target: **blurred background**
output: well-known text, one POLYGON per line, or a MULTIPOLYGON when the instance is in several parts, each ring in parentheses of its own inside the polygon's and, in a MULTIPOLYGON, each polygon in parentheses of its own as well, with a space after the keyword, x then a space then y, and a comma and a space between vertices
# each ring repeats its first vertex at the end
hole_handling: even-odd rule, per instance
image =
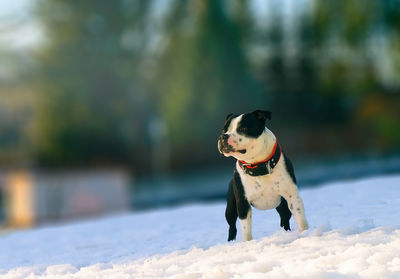
POLYGON ((273 111, 269 127, 276 135, 295 166, 300 187, 309 187, 325 181, 400 172, 400 0, 327 0, 323 1, 311 0, 114 0, 16 0, 3 2, 0 15, 0 223, 19 226, 32 226, 42 221, 66 219, 119 210, 139 210, 198 201, 223 200, 235 160, 222 157, 217 150, 217 139, 227 114, 262 109, 273 111))

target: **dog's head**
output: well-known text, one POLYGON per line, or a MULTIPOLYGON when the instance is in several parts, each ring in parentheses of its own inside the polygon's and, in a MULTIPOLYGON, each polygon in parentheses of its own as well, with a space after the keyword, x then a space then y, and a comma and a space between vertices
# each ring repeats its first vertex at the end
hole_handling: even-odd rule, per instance
POLYGON ((218 149, 220 153, 227 157, 232 156, 239 160, 247 160, 255 157, 260 152, 260 148, 266 144, 265 134, 266 128, 266 121, 271 119, 271 112, 267 111, 256 110, 252 112, 239 115, 231 114, 228 115, 225 122, 222 133, 219 137, 218 142, 218 149))

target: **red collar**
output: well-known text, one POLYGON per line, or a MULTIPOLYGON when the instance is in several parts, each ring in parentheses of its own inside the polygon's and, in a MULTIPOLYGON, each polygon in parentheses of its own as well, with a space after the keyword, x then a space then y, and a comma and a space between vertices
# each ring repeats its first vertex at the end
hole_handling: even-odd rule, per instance
POLYGON ((247 163, 243 160, 239 160, 239 164, 242 169, 248 174, 252 176, 257 176, 269 174, 271 173, 273 168, 275 167, 279 160, 280 159, 281 151, 280 145, 276 141, 273 149, 270 155, 269 155, 267 159, 254 163, 247 163))
POLYGON ((242 160, 238 160, 242 163, 242 165, 248 168, 256 168, 257 166, 257 165, 268 162, 274 155, 276 151, 278 145, 277 141, 276 141, 272 151, 269 157, 266 159, 265 160, 254 163, 248 163, 242 160))

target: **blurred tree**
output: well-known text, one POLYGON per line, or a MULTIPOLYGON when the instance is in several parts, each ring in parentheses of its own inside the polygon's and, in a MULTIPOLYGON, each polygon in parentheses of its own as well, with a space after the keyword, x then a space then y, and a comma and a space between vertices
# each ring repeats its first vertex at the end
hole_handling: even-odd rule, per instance
POLYGON ((46 42, 37 55, 39 64, 36 87, 39 93, 37 124, 35 128, 34 154, 41 165, 65 165, 89 163, 130 163, 136 155, 138 159, 143 152, 143 134, 146 100, 142 88, 140 66, 142 62, 142 55, 146 49, 149 36, 145 27, 148 17, 151 1, 122 1, 92 0, 84 1, 38 0, 36 5, 38 17, 44 27, 46 42))
POLYGON ((255 13, 250 12, 250 1, 240 0, 229 1, 161 0, 146 1, 124 0, 113 1, 99 0, 77 1, 37 0, 37 14, 46 31, 46 43, 37 55, 38 65, 35 88, 39 91, 37 124, 35 128, 34 155, 43 165, 103 162, 120 163, 131 163, 137 168, 149 169, 150 165, 148 158, 151 150, 153 160, 159 160, 158 169, 165 168, 170 154, 174 154, 172 165, 178 166, 209 161, 216 157, 216 139, 226 114, 259 108, 272 109, 281 130, 289 131, 299 127, 298 137, 303 147, 309 140, 304 136, 317 125, 331 141, 346 145, 349 140, 356 147, 382 146, 390 149, 400 144, 398 112, 400 85, 400 22, 399 1, 388 0, 378 1, 351 0, 347 1, 315 1, 304 9, 298 9, 295 3, 290 14, 283 12, 284 6, 279 0, 270 10, 265 25, 259 27, 254 24, 255 13), (385 109, 376 109, 373 104, 385 104, 385 109), (344 140, 337 137, 344 134, 349 135, 349 139, 344 140))
POLYGON ((266 87, 268 87, 271 101, 278 115, 278 121, 289 127, 311 122, 315 125, 322 124, 342 122, 346 115, 345 104, 340 91, 335 94, 324 94, 318 86, 319 84, 319 56, 315 54, 316 44, 316 39, 313 31, 311 18, 309 12, 299 11, 293 12, 290 23, 283 15, 283 5, 278 5, 274 10, 268 25, 263 27, 258 32, 262 36, 261 44, 266 53, 263 65, 260 70, 262 76, 266 87))
POLYGON ((259 83, 250 71, 246 55, 246 39, 250 31, 251 24, 247 1, 184 1, 178 0, 173 2, 170 14, 166 21, 165 35, 167 39, 167 45, 160 61, 157 79, 159 102, 159 108, 167 123, 171 139, 172 149, 181 154, 183 161, 191 162, 190 157, 203 158, 209 158, 211 154, 217 154, 216 147, 216 138, 226 116, 230 111, 239 113, 251 109, 267 107, 265 94, 259 83))
POLYGON ((400 118, 398 107, 400 107, 400 83, 398 78, 400 72, 397 66, 400 56, 400 1, 385 0, 381 1, 364 1, 360 0, 340 1, 328 0, 330 1, 316 1, 312 18, 312 27, 314 31, 316 50, 319 59, 314 59, 318 66, 318 89, 328 101, 331 96, 336 96, 347 109, 347 113, 352 117, 346 121, 350 130, 348 134, 353 136, 354 145, 360 148, 387 149, 399 148, 400 142, 400 118))
POLYGON ((6 8, 0 15, 0 116, 0 166, 17 166, 25 164, 29 161, 29 129, 33 113, 33 102, 34 98, 28 74, 33 71, 30 49, 30 45, 29 39, 21 38, 21 42, 16 35, 29 25, 30 21, 26 14, 22 13, 21 15, 16 17, 12 13, 8 14, 6 8))

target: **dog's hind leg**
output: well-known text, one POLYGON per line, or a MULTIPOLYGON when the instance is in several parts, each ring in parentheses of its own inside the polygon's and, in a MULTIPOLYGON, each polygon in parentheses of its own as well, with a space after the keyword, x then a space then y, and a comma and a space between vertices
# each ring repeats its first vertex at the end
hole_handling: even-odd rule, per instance
POLYGON ((281 198, 281 202, 280 204, 276 209, 280 216, 280 226, 284 228, 286 231, 290 230, 290 225, 289 221, 292 215, 292 214, 289 209, 287 202, 282 196, 281 198))
POLYGON ((235 195, 234 196, 233 186, 233 182, 231 181, 229 185, 229 188, 227 196, 227 204, 225 212, 225 217, 229 226, 229 232, 228 241, 231 241, 236 239, 237 232, 236 223, 238 215, 237 211, 235 195))
POLYGON ((298 226, 300 231, 308 230, 308 224, 306 220, 304 207, 303 202, 298 192, 297 184, 293 166, 291 162, 285 154, 283 153, 284 160, 286 168, 289 174, 289 178, 284 179, 281 184, 281 185, 285 187, 281 187, 281 195, 287 202, 290 210, 293 215, 296 222, 298 226))
POLYGON ((305 217, 305 211, 303 203, 298 193, 297 187, 294 183, 290 182, 287 183, 286 191, 283 191, 281 194, 287 201, 289 208, 289 209, 293 215, 296 222, 300 231, 303 231, 308 229, 308 224, 305 217))

